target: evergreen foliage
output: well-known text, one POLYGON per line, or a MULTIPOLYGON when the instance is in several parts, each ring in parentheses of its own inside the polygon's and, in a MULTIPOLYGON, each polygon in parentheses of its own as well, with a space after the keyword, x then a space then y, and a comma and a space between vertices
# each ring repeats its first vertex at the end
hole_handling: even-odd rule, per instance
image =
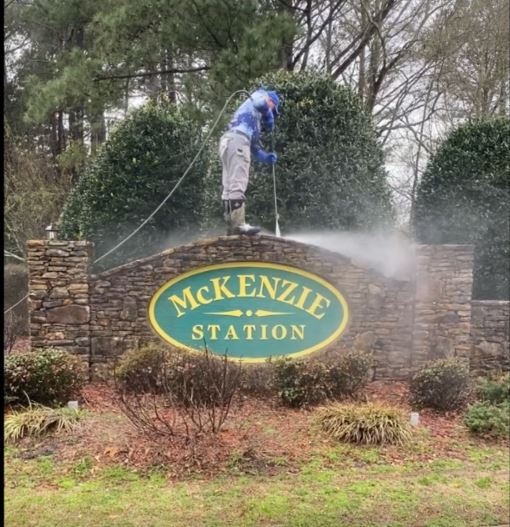
POLYGON ((287 358, 279 359, 274 362, 274 386, 282 403, 290 407, 302 407, 314 405, 329 400, 333 400, 352 396, 369 381, 369 376, 373 361, 371 354, 360 351, 353 350, 344 352, 338 355, 322 361, 296 360, 287 358))
POLYGON ((510 227, 508 209, 510 201, 510 120, 506 118, 489 120, 472 122, 460 127, 449 136, 429 162, 418 189, 415 222, 416 234, 420 242, 432 244, 474 244, 475 252, 473 296, 480 299, 509 299, 510 227))
POLYGON ((452 411, 463 407, 466 403, 471 392, 471 381, 468 365, 456 357, 438 359, 428 364, 415 373, 410 383, 410 394, 411 404, 418 408, 433 408, 442 411, 452 411))
MULTIPOLYGON (((165 198, 183 174, 200 147, 202 139, 200 127, 174 104, 167 102, 157 103, 153 101, 134 112, 116 128, 95 159, 83 175, 67 201, 63 213, 61 224, 63 236, 72 239, 87 239, 96 243, 96 253, 98 257, 127 236, 150 215, 165 198)), ((194 166, 174 194, 138 234, 134 236, 103 262, 108 266, 134 258, 152 254, 168 244, 170 236, 186 237, 190 230, 195 230, 199 211, 200 191, 205 170, 205 153, 197 159, 194 166)))
POLYGON ((83 361, 77 356, 62 350, 51 348, 47 348, 36 352, 15 353, 6 357, 4 363, 4 395, 10 400, 22 405, 32 402, 51 405, 65 403, 72 397, 77 396, 85 381, 85 369, 83 361))

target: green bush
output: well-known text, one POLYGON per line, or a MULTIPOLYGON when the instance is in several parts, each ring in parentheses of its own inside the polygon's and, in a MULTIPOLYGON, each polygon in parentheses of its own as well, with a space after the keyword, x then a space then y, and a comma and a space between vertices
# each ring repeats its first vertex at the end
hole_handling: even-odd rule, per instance
POLYGON ((320 410, 317 419, 321 429, 333 438, 340 441, 361 444, 402 444, 409 440, 411 436, 410 428, 406 418, 399 409, 377 404, 371 404, 357 405, 353 404, 343 405, 334 405, 320 410))
POLYGON ((284 404, 291 407, 299 407, 308 406, 320 403, 328 399, 337 399, 352 395, 368 382, 372 359, 371 355, 360 351, 350 351, 330 359, 322 361, 310 361, 286 359, 275 360, 274 384, 279 396, 284 404))
POLYGON ((469 406, 464 419, 464 423, 472 433, 486 437, 497 438, 506 438, 509 436, 510 424, 510 404, 506 402, 497 405, 491 404, 486 401, 482 401, 469 406))
POLYGON ((21 404, 28 404, 27 396, 30 401, 42 404, 55 405, 66 402, 79 394, 79 392, 86 380, 84 363, 80 358, 65 351, 51 348, 42 350, 9 355, 5 360, 4 364, 5 396, 21 404))
POLYGON ((253 365, 249 364, 243 368, 241 379, 241 392, 245 395, 264 398, 270 397, 275 394, 274 379, 274 367, 272 362, 268 360, 266 363, 253 365))
POLYGON ((325 362, 328 368, 327 379, 329 393, 329 397, 334 399, 345 396, 352 396, 370 380, 369 376, 373 363, 373 358, 371 354, 360 350, 350 350, 343 353, 337 358, 325 362))
POLYGON ((477 385, 477 398, 491 404, 499 404, 505 402, 510 403, 510 374, 509 373, 493 378, 480 378, 477 385))
POLYGON ((430 363, 415 374, 412 379, 410 385, 410 392, 411 404, 418 408, 428 407, 443 411, 455 410, 464 406, 471 392, 471 383, 468 365, 455 358, 449 358, 447 359, 440 359, 430 363))
POLYGON ((275 368, 274 377, 276 390, 283 404, 287 406, 296 408, 320 403, 327 399, 328 394, 325 381, 326 373, 326 369, 325 365, 317 362, 308 362, 289 359, 282 359, 275 361, 275 368))
MULTIPOLYGON (((96 254, 100 256, 135 229, 160 205, 183 174, 200 147, 202 139, 200 124, 192 119, 175 104, 168 102, 158 103, 151 101, 121 122, 102 146, 98 156, 86 170, 65 204, 61 222, 62 236, 72 239, 83 238, 93 241, 96 245, 96 254)), ((149 256, 169 244, 187 240, 199 222, 202 181, 205 170, 205 153, 198 158, 186 178, 171 197, 141 231, 100 264, 104 267, 109 267, 137 257, 149 256)))
POLYGON ((158 344, 148 344, 137 349, 130 350, 123 354, 119 361, 115 370, 115 379, 121 389, 130 392, 152 392, 156 393, 161 390, 163 380, 162 376, 165 368, 165 364, 169 359, 169 351, 158 344))
POLYGON ((429 161, 417 191, 415 225, 417 238, 421 243, 434 244, 475 244, 473 298, 488 299, 508 299, 510 294, 508 263, 510 256, 510 228, 508 210, 510 198, 510 164, 507 159, 510 146, 510 119, 501 117, 494 119, 467 123, 452 132, 429 161))

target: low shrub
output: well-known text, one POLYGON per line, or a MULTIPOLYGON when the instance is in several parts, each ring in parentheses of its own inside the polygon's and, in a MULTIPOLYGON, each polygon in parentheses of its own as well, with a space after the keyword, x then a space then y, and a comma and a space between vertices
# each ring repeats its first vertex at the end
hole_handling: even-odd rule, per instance
POLYGON ((51 408, 39 405, 30 405, 30 408, 20 411, 13 411, 6 416, 4 422, 4 436, 7 441, 15 442, 25 437, 37 437, 45 434, 51 431, 59 431, 63 430, 67 432, 72 431, 81 418, 83 413, 74 409, 66 408, 51 408))
POLYGON ((278 395, 284 405, 296 408, 317 404, 326 400, 328 395, 326 387, 326 365, 316 362, 308 362, 289 359, 280 359, 275 362, 274 380, 278 395))
POLYGON ((299 407, 308 406, 320 403, 328 399, 334 400, 353 395, 368 382, 370 369, 372 364, 372 358, 370 354, 360 351, 349 351, 321 362, 286 359, 275 360, 274 383, 279 396, 284 404, 291 407, 299 407))
POLYGON ((165 394, 177 403, 186 405, 197 404, 208 406, 215 406, 218 394, 214 391, 219 378, 225 373, 226 377, 225 381, 230 378, 230 374, 239 369, 236 363, 215 356, 206 350, 204 353, 193 353, 168 346, 163 346, 156 343, 149 343, 137 349, 128 351, 121 358, 116 369, 115 376, 118 388, 125 393, 144 393, 165 394))
POLYGON ((121 389, 128 392, 157 392, 161 390, 162 382, 162 376, 165 364, 169 359, 170 351, 164 348, 160 345, 151 343, 136 349, 128 351, 122 355, 115 369, 115 380, 121 389))
POLYGON ((414 375, 410 384, 410 394, 411 404, 418 408, 428 407, 443 411, 455 410, 463 407, 466 403, 471 392, 471 382, 468 365, 456 358, 449 358, 447 359, 440 359, 428 364, 414 375))
POLYGON ((148 435, 162 435, 173 438, 184 432, 186 440, 190 440, 198 434, 218 432, 228 416, 233 402, 240 390, 242 369, 238 363, 230 361, 226 356, 216 357, 206 349, 203 353, 192 353, 173 348, 150 345, 136 351, 128 352, 122 360, 117 374, 121 380, 116 384, 119 389, 121 409, 139 430, 148 435))
POLYGON ((483 401, 469 406, 464 418, 464 422, 468 429, 474 434, 492 438, 504 438, 509 436, 510 426, 510 404, 506 402, 496 405, 483 401))
POLYGON ((48 348, 40 351, 34 351, 10 355, 5 358, 4 365, 4 394, 9 400, 14 401, 18 404, 27 404, 31 401, 52 406, 67 402, 79 393, 86 380, 84 364, 80 358, 66 351, 52 348, 48 348))
POLYGON ((491 404, 500 404, 505 402, 510 403, 510 374, 508 373, 492 378, 479 378, 476 390, 477 398, 482 401, 485 401, 491 404))
POLYGON ((399 409, 392 407, 372 403, 363 405, 349 404, 337 404, 319 410, 317 419, 321 429, 331 437, 339 441, 361 444, 402 444, 409 440, 411 436, 410 427, 405 417, 399 409))
POLYGON ((336 358, 325 362, 328 370, 327 375, 328 397, 333 399, 348 396, 352 396, 368 383, 373 362, 373 358, 371 354, 360 350, 351 350, 343 353, 336 358))
POLYGON ((241 379, 241 384, 240 389, 242 394, 255 397, 268 398, 275 395, 274 376, 274 365, 269 359, 266 363, 253 365, 249 364, 243 368, 241 379))

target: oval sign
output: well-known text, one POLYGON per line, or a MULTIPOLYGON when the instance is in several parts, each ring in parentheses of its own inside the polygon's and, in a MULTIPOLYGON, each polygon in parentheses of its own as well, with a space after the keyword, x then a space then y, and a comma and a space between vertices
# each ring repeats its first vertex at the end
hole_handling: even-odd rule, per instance
POLYGON ((227 354, 228 358, 249 362, 261 362, 270 357, 280 356, 297 357, 317 351, 334 341, 344 330, 348 321, 348 305, 342 294, 331 284, 315 274, 284 265, 262 262, 239 262, 205 266, 180 275, 165 283, 152 297, 149 307, 150 323, 160 337, 174 346, 192 351, 203 351, 205 345, 215 355, 227 354))

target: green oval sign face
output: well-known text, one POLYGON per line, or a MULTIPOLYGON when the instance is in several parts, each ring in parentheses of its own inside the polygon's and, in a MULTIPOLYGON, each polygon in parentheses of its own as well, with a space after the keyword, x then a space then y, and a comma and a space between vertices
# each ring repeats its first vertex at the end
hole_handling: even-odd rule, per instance
POLYGON ((314 274, 284 265, 261 262, 241 262, 207 266, 180 275, 163 285, 152 297, 149 308, 149 318, 152 326, 163 339, 175 346, 193 351, 201 351, 206 346, 214 354, 248 362, 261 362, 270 357, 281 356, 295 357, 315 352, 333 342, 345 329, 348 319, 348 306, 342 294, 328 282, 314 274))

